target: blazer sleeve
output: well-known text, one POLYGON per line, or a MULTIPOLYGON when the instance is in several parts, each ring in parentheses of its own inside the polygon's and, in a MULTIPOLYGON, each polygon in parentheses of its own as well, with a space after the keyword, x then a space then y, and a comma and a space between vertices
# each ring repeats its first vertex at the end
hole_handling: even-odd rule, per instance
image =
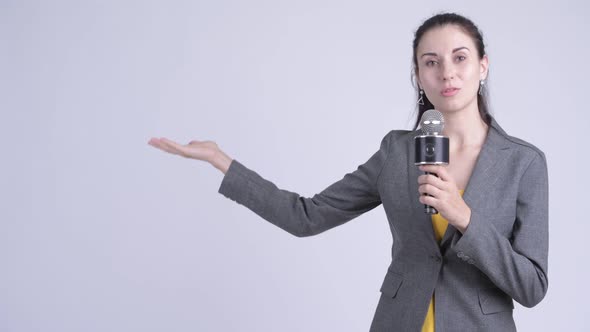
POLYGON ((377 186, 377 182, 382 169, 387 158, 392 131, 382 139, 379 150, 372 155, 370 159, 356 169, 311 198, 301 196, 294 192, 278 188, 275 184, 251 170, 235 159, 231 163, 221 183, 218 192, 230 199, 248 208, 269 222, 298 237, 302 237, 315 235, 342 224, 380 205, 381 201, 377 186))
POLYGON ((533 307, 543 299, 548 289, 548 175, 545 155, 539 151, 532 160, 524 172, 520 181, 517 197, 516 216, 511 239, 506 238, 502 235, 476 211, 472 211, 471 219, 467 229, 455 246, 455 250, 471 257, 473 263, 490 278, 492 282, 519 303, 526 307, 533 307))

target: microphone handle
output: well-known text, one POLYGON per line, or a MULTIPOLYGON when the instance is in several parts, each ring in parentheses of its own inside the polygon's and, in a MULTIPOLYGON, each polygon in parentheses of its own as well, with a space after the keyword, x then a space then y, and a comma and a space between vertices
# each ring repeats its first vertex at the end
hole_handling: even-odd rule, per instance
MULTIPOLYGON (((425 213, 430 215, 437 214, 438 212, 434 207, 424 204, 425 213)), ((425 172, 426 176, 427 175, 431 174, 438 177, 436 173, 433 173, 425 172)), ((429 194, 424 194, 427 195, 429 194)), ((430 194, 429 196, 431 196, 430 194)))

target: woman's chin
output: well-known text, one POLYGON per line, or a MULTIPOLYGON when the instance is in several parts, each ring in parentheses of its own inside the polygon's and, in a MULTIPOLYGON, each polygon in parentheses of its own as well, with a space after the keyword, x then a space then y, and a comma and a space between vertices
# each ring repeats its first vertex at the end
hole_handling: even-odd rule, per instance
POLYGON ((457 106, 446 105, 442 106, 442 105, 440 106, 435 106, 435 109, 439 111, 444 114, 448 114, 460 111, 461 108, 457 106))
POLYGON ((461 111, 462 110, 466 109, 466 107, 465 103, 453 102, 446 102, 435 105, 435 109, 439 111, 444 114, 449 114, 461 111))

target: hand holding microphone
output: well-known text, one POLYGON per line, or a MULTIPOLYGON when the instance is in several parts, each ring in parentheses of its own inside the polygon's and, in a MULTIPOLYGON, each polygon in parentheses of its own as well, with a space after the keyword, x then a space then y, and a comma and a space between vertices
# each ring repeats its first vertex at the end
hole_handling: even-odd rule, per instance
MULTIPOLYGON (((449 138, 442 135, 444 124, 444 118, 441 112, 432 109, 424 112, 421 118, 421 125, 422 135, 414 137, 415 149, 415 159, 414 163, 416 166, 423 165, 447 165, 449 162, 449 138)), ((435 214, 439 212, 433 206, 425 205, 425 213, 430 214, 435 214)), ((431 174, 435 175, 437 174, 425 172, 425 174, 431 174)))
POLYGON ((471 214, 471 210, 462 197, 453 179, 444 166, 449 164, 449 138, 441 135, 444 125, 444 120, 442 115, 439 111, 433 110, 428 110, 422 115, 421 122, 422 135, 415 137, 415 159, 414 163, 424 169, 425 173, 435 175, 437 179, 433 181, 420 176, 418 180, 420 184, 419 191, 425 194, 420 199, 424 203, 424 201, 429 201, 436 204, 437 208, 426 204, 424 205, 425 213, 430 214, 440 213, 450 224, 462 233, 465 232, 470 222, 471 214), (428 184, 433 187, 422 188, 423 184, 428 184), (424 193, 429 191, 432 195, 424 193))

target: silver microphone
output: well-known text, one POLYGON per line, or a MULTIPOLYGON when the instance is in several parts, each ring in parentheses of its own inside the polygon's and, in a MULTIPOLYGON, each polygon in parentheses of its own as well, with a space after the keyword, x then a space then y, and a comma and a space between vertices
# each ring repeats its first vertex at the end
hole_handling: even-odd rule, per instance
MULTIPOLYGON (((447 165, 449 162, 449 138, 442 135, 444 124, 444 118, 441 112, 433 109, 424 112, 420 120, 422 135, 414 137, 415 149, 415 159, 414 163, 416 166, 421 165, 447 165)), ((425 205, 425 213, 430 214, 435 214, 439 212, 436 209, 429 205, 425 205)), ((432 174, 438 176, 434 173, 425 172, 425 174, 432 174)))

